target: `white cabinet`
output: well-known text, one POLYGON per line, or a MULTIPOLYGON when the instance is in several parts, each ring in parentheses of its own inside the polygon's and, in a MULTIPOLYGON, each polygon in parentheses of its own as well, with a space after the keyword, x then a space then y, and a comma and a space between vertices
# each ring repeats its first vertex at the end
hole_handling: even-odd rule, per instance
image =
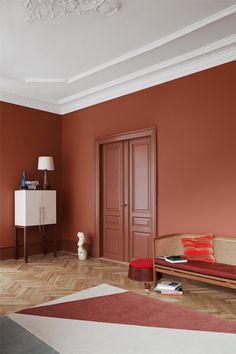
POLYGON ((56 190, 16 190, 15 193, 15 226, 28 226, 45 225, 56 224, 56 190))

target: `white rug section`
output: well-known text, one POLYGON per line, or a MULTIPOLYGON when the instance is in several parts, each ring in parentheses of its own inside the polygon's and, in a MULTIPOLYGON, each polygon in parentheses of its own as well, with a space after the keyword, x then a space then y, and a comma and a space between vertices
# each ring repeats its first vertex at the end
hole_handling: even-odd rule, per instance
MULTIPOLYGON (((170 329, 115 324, 87 321, 61 319, 19 314, 12 314, 7 316, 16 322, 33 334, 62 354, 145 354, 143 353, 153 354, 231 354, 235 352, 236 344, 236 335, 232 334, 170 329)), ((103 284, 96 287, 92 288, 46 303, 50 304, 87 298, 125 292, 125 290, 103 284)))
POLYGON ((145 354, 143 353, 153 354, 231 354, 235 352, 236 344, 236 335, 219 333, 184 330, 168 329, 139 326, 124 325, 77 320, 59 319, 19 314, 8 316, 12 319, 60 353, 65 354, 145 354))
POLYGON ((99 296, 103 296, 120 293, 127 292, 127 290, 126 290, 106 284, 102 284, 92 288, 86 289, 57 299, 46 302, 36 306, 34 307, 37 307, 49 305, 56 304, 69 301, 73 301, 78 300, 91 298, 99 296))

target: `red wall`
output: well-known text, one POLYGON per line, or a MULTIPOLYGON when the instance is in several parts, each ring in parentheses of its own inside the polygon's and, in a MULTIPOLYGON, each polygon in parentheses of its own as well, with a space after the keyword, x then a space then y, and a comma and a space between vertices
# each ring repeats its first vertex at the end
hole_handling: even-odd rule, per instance
POLYGON ((76 241, 76 231, 84 231, 92 238, 94 234, 94 142, 95 138, 124 131, 133 130, 152 126, 156 126, 158 138, 158 176, 157 180, 158 192, 158 233, 162 234, 174 232, 210 232, 226 235, 236 235, 236 175, 235 86, 236 62, 221 66, 179 79, 63 116, 62 121, 62 175, 63 197, 63 217, 62 248, 68 250, 77 249, 69 244, 76 241))
MULTIPOLYGON (((15 242, 13 232, 14 215, 13 192, 20 184, 22 170, 26 169, 28 178, 42 180, 42 172, 37 170, 37 157, 41 155, 52 155, 55 159, 56 171, 49 173, 50 183, 58 192, 59 236, 62 240, 60 245, 63 250, 76 251, 77 231, 83 231, 89 235, 92 241, 94 233, 94 142, 95 138, 124 131, 156 126, 158 139, 158 154, 157 158, 158 170, 157 184, 158 188, 158 233, 183 232, 213 232, 217 234, 236 235, 236 110, 235 106, 236 96, 236 61, 218 67, 113 100, 60 117, 53 114, 0 102, 0 258, 13 256, 15 242)), ((43 246, 37 231, 31 234, 31 253, 41 252, 43 246)))
MULTIPOLYGON (((61 166, 61 120, 59 116, 54 114, 44 112, 15 105, 0 102, 0 258, 8 258, 13 256, 15 243, 14 234, 14 206, 13 202, 14 198, 14 190, 20 187, 22 170, 26 170, 27 174, 27 179, 43 181, 42 171, 37 171, 37 158, 41 155, 52 155, 55 159, 55 165, 56 171, 50 172, 49 179, 51 186, 59 191, 60 190, 61 166)), ((42 252, 42 241, 38 233, 33 231, 29 236, 31 245, 30 249, 30 253, 42 252)))

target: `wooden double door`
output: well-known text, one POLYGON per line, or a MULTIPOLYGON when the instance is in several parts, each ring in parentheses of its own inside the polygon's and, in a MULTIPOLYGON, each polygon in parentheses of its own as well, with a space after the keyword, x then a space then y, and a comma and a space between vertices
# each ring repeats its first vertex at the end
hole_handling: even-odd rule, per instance
POLYGON ((155 145, 151 136, 146 136, 133 139, 128 139, 101 145, 101 189, 102 229, 101 227, 102 240, 101 245, 103 257, 121 261, 128 261, 133 258, 144 257, 150 257, 152 254, 152 238, 154 234, 156 226, 156 162, 155 145))

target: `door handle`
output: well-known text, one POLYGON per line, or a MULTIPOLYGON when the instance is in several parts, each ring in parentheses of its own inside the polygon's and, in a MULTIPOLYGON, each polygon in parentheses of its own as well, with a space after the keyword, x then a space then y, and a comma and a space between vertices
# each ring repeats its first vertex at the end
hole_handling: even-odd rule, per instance
POLYGON ((39 231, 41 234, 41 207, 39 207, 39 223, 38 228, 39 226, 39 231))
POLYGON ((121 206, 127 206, 128 204, 129 203, 125 201, 122 205, 121 203, 121 206))
POLYGON ((42 207, 42 222, 44 228, 45 220, 45 207, 42 207))

